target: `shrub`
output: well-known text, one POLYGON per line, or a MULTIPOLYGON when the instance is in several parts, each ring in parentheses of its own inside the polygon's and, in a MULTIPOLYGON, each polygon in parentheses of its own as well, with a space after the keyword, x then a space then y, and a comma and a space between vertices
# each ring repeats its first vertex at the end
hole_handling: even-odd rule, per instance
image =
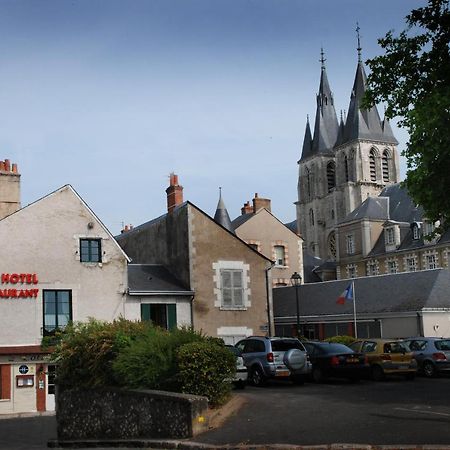
POLYGON ((222 404, 226 401, 230 394, 231 388, 231 380, 234 375, 236 368, 235 356, 226 348, 212 339, 205 339, 204 341, 188 343, 182 346, 177 353, 178 371, 178 378, 182 392, 187 393, 206 396, 213 406, 222 404))
POLYGON ((145 335, 140 336, 128 345, 126 349, 118 354, 112 365, 115 379, 119 385, 135 388, 178 390, 176 350, 185 344, 202 340, 202 335, 187 328, 175 329, 170 332, 160 328, 152 327, 145 335))
POLYGON ((121 319, 108 323, 93 319, 89 319, 88 323, 73 323, 68 325, 62 334, 53 354, 53 359, 57 364, 57 383, 74 386, 85 387, 112 386, 116 384, 112 367, 113 362, 121 350, 131 344, 134 340, 148 332, 150 324, 143 322, 133 322, 121 319))
POLYGON ((346 335, 337 335, 339 336, 335 336, 328 338, 326 338, 325 341, 330 342, 336 343, 340 343, 345 345, 349 345, 355 341, 356 339, 355 337, 346 335))

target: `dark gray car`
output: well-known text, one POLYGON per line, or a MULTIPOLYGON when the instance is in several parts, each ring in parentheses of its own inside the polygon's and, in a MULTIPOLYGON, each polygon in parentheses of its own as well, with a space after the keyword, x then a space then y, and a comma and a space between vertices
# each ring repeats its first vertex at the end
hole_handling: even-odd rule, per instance
POLYGON ((450 339, 433 337, 415 337, 406 339, 405 340, 418 364, 419 371, 428 377, 434 377, 437 373, 442 372, 450 373, 450 339))
POLYGON ((289 379, 298 384, 302 384, 305 378, 311 371, 311 364, 305 348, 301 342, 295 338, 287 338, 256 336, 252 336, 238 342, 236 346, 241 352, 249 373, 249 381, 256 386, 262 386, 270 379, 289 379))

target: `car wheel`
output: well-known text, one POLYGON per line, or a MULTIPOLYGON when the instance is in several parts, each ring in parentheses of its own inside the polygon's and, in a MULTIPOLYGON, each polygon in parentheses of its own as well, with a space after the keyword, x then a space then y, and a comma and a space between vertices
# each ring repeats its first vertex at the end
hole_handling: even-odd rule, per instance
POLYGON ((431 378, 435 376, 436 375, 436 371, 435 367, 433 363, 429 361, 425 361, 422 367, 423 373, 426 377, 431 378))
POLYGON ((381 366, 376 365, 372 367, 372 379, 376 381, 383 381, 385 378, 385 374, 381 366))
POLYGON ((251 381, 254 386, 260 387, 265 385, 266 383, 266 378, 263 373, 261 369, 258 367, 254 367, 251 372, 250 377, 251 381))
POLYGON ((313 380, 317 383, 319 383, 324 382, 326 378, 323 373, 322 369, 321 369, 318 367, 313 367, 311 375, 313 380))

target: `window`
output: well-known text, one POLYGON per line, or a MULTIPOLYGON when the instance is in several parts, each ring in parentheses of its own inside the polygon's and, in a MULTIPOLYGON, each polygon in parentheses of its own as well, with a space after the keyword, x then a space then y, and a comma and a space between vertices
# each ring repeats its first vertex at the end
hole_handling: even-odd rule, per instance
POLYGON ((352 264, 351 264, 347 266, 347 270, 348 278, 356 278, 357 276, 357 269, 356 265, 352 264))
POLYGON ((275 260, 275 264, 278 266, 284 266, 286 265, 285 256, 285 247, 281 245, 276 245, 275 247, 274 245, 275 260))
POLYGON ((307 200, 311 200, 312 195, 312 191, 311 187, 312 185, 311 178, 311 174, 310 170, 306 167, 305 169, 306 179, 306 192, 307 200))
POLYGON ((410 258, 406 258, 406 270, 409 272, 414 272, 417 270, 416 265, 416 258, 414 257, 408 257, 410 258))
POLYGON ((101 239, 82 238, 80 241, 80 261, 83 262, 95 262, 93 263, 101 262, 101 239))
POLYGON ((334 261, 336 258, 337 253, 336 250, 336 236, 334 231, 329 235, 328 239, 328 243, 329 255, 334 261))
POLYGON ((388 273, 394 274, 398 272, 398 268, 397 263, 396 261, 388 261, 387 264, 388 273))
POLYGON ((388 228, 385 230, 386 236, 386 243, 387 245, 391 245, 395 244, 395 237, 394 228, 388 228))
POLYGON ((427 269, 433 269, 437 268, 436 257, 433 253, 432 255, 427 255, 426 258, 426 265, 427 269))
POLYGON ((141 306, 141 321, 150 321, 156 326, 169 330, 177 327, 177 323, 176 304, 146 304, 142 303, 141 306))
POLYGON ((56 373, 56 366, 54 365, 48 365, 47 372, 47 393, 50 394, 55 394, 56 373))
POLYGON ((413 238, 414 240, 418 240, 420 238, 420 234, 418 224, 413 224, 412 229, 413 234, 413 238))
POLYGON ((310 225, 313 226, 314 226, 315 221, 314 217, 314 213, 313 209, 310 209, 309 211, 309 215, 310 225))
POLYGON ((220 272, 221 279, 222 301, 222 307, 244 307, 243 298, 243 270, 227 269, 222 269, 220 272))
POLYGON ((378 265, 377 261, 369 261, 367 264, 367 275, 370 276, 375 276, 379 274, 378 271, 378 265))
POLYGON ((389 154, 387 150, 386 149, 383 153, 382 160, 382 173, 383 181, 385 182, 389 182, 389 154))
POLYGON ((331 162, 327 164, 327 178, 328 192, 329 192, 334 188, 336 184, 335 177, 335 164, 332 162, 331 162))
POLYGON ((375 151, 376 150, 372 149, 369 154, 369 162, 370 176, 370 180, 372 181, 376 181, 376 160, 375 151))
POLYGON ((347 156, 345 154, 344 159, 344 165, 345 177, 345 181, 348 182, 349 180, 349 164, 347 156))
POLYGON ((43 290, 43 303, 44 301, 43 309, 44 315, 43 332, 44 336, 49 335, 53 335, 56 331, 64 328, 72 319, 72 307, 71 290, 43 290))
POLYGON ((349 254, 350 255, 355 253, 354 242, 354 236, 352 235, 347 235, 346 238, 347 250, 347 254, 349 254))
POLYGON ((427 236, 433 233, 435 228, 434 223, 427 221, 425 221, 423 225, 424 225, 424 235, 427 236))

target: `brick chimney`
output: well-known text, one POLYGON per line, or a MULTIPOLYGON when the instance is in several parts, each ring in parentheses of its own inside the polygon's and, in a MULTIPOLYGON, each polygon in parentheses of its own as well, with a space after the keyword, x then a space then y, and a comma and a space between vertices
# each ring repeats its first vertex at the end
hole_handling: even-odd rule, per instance
POLYGON ((270 213, 271 211, 271 200, 266 198, 260 198, 258 197, 258 193, 255 193, 255 195, 253 199, 253 212, 255 213, 259 210, 263 208, 267 209, 270 213))
POLYGON ((4 161, 0 161, 0 219, 5 217, 20 209, 21 208, 20 199, 20 175, 18 172, 17 164, 11 164, 9 159, 5 159, 4 161))
POLYGON ((241 215, 243 215, 253 213, 253 207, 251 206, 249 201, 247 201, 243 206, 241 209, 241 215))
POLYGON ((168 213, 171 213, 175 207, 183 203, 183 187, 178 184, 178 175, 171 173, 170 176, 170 186, 166 189, 167 199, 167 205, 168 213))

